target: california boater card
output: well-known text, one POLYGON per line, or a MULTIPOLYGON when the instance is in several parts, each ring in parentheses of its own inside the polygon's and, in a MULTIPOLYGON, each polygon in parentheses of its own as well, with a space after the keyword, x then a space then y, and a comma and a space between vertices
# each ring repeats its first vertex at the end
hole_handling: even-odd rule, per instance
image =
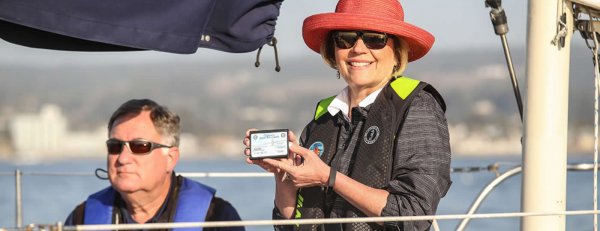
POLYGON ((250 159, 274 158, 283 157, 287 157, 289 152, 288 129, 278 129, 276 130, 268 130, 250 131, 249 135, 250 143, 250 159))

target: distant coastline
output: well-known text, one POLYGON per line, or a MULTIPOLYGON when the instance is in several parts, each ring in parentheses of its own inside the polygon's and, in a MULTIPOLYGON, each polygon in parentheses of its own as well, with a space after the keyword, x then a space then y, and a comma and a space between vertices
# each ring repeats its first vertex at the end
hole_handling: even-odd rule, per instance
MULTIPOLYGON (((106 119, 120 103, 132 98, 153 98, 182 116, 182 154, 197 158, 238 158, 243 148, 241 137, 248 128, 272 129, 287 128, 299 135, 303 127, 310 119, 316 104, 320 99, 337 94, 344 86, 343 81, 336 78, 335 73, 313 57, 287 59, 282 65, 284 69, 278 73, 269 68, 256 68, 247 60, 234 59, 227 62, 206 60, 202 62, 178 59, 176 64, 166 59, 146 63, 84 62, 93 59, 92 54, 63 53, 59 62, 48 62, 41 66, 34 62, 30 65, 10 66, 0 62, 0 93, 0 158, 4 160, 36 160, 104 156, 106 135, 106 119), (162 90, 167 86, 173 90, 162 90)), ((443 95, 447 105, 446 116, 449 124, 451 148, 454 156, 472 156, 499 155, 518 156, 521 152, 522 128, 502 53, 496 50, 465 50, 461 51, 434 51, 424 59, 411 64, 405 75, 430 83, 443 95)), ((592 73, 586 48, 574 47, 570 83, 568 153, 591 153, 593 149, 593 94, 592 73)), ((524 84, 524 49, 518 48, 513 51, 519 83, 524 84)), ((526 87, 522 87, 522 95, 526 96, 526 87)))

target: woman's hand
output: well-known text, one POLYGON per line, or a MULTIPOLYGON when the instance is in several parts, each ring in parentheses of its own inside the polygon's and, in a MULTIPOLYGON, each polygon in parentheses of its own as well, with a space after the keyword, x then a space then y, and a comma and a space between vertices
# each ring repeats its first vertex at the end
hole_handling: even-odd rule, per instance
POLYGON ((318 155, 312 151, 296 144, 290 144, 290 153, 295 157, 296 161, 292 162, 293 164, 289 162, 278 161, 274 159, 264 159, 264 162, 280 170, 287 172, 288 177, 296 188, 297 187, 326 186, 328 180, 330 167, 322 161, 318 155))
MULTIPOLYGON (((275 204, 283 217, 288 218, 292 218, 293 212, 295 208, 297 187, 289 180, 287 180, 287 173, 277 166, 293 166, 296 161, 296 155, 290 154, 288 158, 266 159, 260 159, 252 160, 249 158, 250 154, 249 145, 250 145, 249 132, 257 129, 249 129, 246 133, 243 143, 247 147, 243 150, 246 157, 246 162, 250 164, 254 164, 259 166, 267 171, 274 173, 276 182, 275 204)), ((298 146, 297 138, 291 130, 288 134, 289 141, 291 146, 298 146)))
MULTIPOLYGON (((250 152, 249 145, 250 147, 249 132, 258 130, 253 128, 247 130, 244 138, 243 143, 246 147, 243 152, 246 157, 246 162, 250 164, 254 164, 259 166, 265 170, 274 173, 277 180, 283 181, 284 176, 284 172, 276 166, 281 165, 293 165, 295 156, 289 154, 288 158, 284 158, 270 159, 270 162, 264 161, 268 159, 253 159, 255 160, 250 159, 250 152), (280 162, 282 163, 276 164, 272 164, 280 162)), ((297 144, 296 137, 291 130, 288 134, 288 138, 289 142, 297 144)))

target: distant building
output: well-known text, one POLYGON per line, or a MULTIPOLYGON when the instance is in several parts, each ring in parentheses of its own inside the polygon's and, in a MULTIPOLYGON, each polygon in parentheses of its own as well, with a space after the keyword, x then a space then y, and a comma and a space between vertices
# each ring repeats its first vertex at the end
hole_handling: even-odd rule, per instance
POLYGON ((12 142, 12 146, 18 159, 35 159, 40 152, 51 154, 55 154, 64 150, 65 136, 67 132, 67 120, 63 115, 60 108, 55 105, 45 105, 41 110, 39 114, 25 114, 17 115, 9 121, 8 128, 12 142))
MULTIPOLYGON (((8 135, 13 152, 11 156, 16 160, 27 161, 33 161, 45 159, 76 158, 104 158, 106 154, 105 142, 107 138, 108 133, 105 126, 100 126, 93 131, 82 131, 76 132, 68 130, 68 120, 62 113, 60 107, 53 105, 44 105, 38 114, 20 114, 15 116, 8 121, 8 135)), ((181 137, 182 152, 192 156, 197 153, 199 148, 195 135, 184 133, 181 137)))

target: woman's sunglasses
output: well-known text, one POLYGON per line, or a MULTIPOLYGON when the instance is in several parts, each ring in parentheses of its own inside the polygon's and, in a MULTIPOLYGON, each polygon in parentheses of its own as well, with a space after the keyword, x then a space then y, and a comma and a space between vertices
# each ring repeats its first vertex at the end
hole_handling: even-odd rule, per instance
POLYGON ((348 49, 354 47, 359 37, 362 39, 367 48, 372 49, 381 49, 386 46, 388 38, 386 33, 366 31, 333 31, 333 39, 335 44, 337 48, 342 49, 348 49))
POLYGON ((130 151, 134 154, 140 155, 149 153, 153 150, 159 148, 170 148, 173 146, 169 146, 148 141, 142 140, 123 141, 116 139, 110 139, 106 141, 108 154, 112 154, 116 155, 121 154, 126 143, 129 147, 130 151))

